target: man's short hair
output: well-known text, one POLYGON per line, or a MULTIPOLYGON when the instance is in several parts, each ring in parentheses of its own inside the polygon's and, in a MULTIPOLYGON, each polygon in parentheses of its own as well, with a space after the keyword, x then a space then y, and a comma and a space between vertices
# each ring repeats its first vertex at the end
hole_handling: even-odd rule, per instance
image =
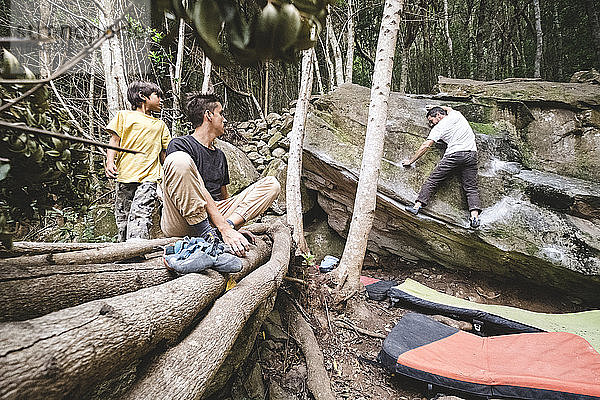
POLYGON ((441 107, 435 106, 437 107, 432 107, 427 113, 427 118, 432 117, 434 117, 435 118, 438 114, 447 115, 447 111, 441 107))
POLYGON ((127 91, 127 96, 128 100, 131 104, 134 110, 141 106, 152 93, 156 93, 158 97, 163 98, 164 94, 163 92, 157 84, 151 82, 141 81, 134 81, 129 84, 127 91), (143 95, 146 98, 142 98, 143 95))
POLYGON ((205 112, 208 111, 213 112, 219 103, 222 103, 219 97, 214 94, 206 94, 198 92, 192 92, 187 95, 186 109, 187 115, 192 123, 194 129, 197 127, 202 125, 205 112))

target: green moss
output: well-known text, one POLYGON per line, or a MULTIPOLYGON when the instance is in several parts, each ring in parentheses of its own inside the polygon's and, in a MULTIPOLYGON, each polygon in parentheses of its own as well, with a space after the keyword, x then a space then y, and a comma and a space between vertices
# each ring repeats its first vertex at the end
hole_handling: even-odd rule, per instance
POLYGON ((496 127, 493 123, 483 123, 469 122, 469 123, 473 130, 477 132, 478 133, 487 135, 492 136, 500 136, 500 133, 496 127))

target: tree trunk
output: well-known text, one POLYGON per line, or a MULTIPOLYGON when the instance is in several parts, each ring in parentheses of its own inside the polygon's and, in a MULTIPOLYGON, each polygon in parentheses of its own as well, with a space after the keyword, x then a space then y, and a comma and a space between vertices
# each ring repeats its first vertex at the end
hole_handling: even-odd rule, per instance
POLYGON ((598 5, 596 1, 590 0, 585 0, 585 3, 589 20, 590 29, 594 42, 596 54, 596 60, 597 64, 596 67, 600 70, 600 24, 597 9, 598 5))
POLYGON ((188 336, 157 359, 134 385, 131 391, 124 396, 125 399, 194 399, 201 398, 226 359, 246 322, 250 317, 277 289, 287 271, 290 257, 291 239, 289 229, 279 222, 272 228, 273 250, 269 261, 244 279, 234 288, 219 298, 208 313, 188 336))
MULTIPOLYGON (((193 321, 203 309, 225 290, 227 278, 211 269, 201 274, 189 274, 160 285, 104 300, 97 300, 23 322, 0 323, 0 389, 0 398, 54 399, 65 398, 79 398, 92 387, 154 349, 160 343, 173 343, 193 321)), ((241 279, 266 258, 268 253, 251 250, 249 255, 244 261, 242 271, 229 276, 236 280, 241 279)))
POLYGON ((337 38, 334 31, 333 26, 330 15, 328 15, 325 22, 329 25, 329 29, 327 29, 328 38, 327 39, 329 42, 333 52, 334 60, 334 66, 336 81, 337 86, 341 85, 345 82, 344 77, 343 69, 344 69, 342 57, 341 52, 337 38))
POLYGON ((96 243, 58 243, 36 242, 24 242, 14 242, 11 250, 0 249, 0 258, 15 257, 20 256, 51 253, 68 252, 93 249, 115 245, 115 243, 108 242, 96 243))
MULTIPOLYGON (((562 30, 557 4, 557 0, 554 0, 552 5, 554 25, 555 25, 555 30, 557 37, 557 48, 555 52, 556 56, 555 60, 557 68, 557 81, 561 81, 564 79, 563 64, 563 54, 564 48, 562 30)), ((598 48, 598 64, 600 67, 600 39, 599 37, 598 48)), ((599 32, 600 35, 600 29, 599 32)))
POLYGON ((453 77, 453 64, 454 66, 453 46, 452 39, 450 35, 449 25, 448 8, 448 0, 443 0, 444 12, 444 30, 448 47, 449 52, 448 63, 448 67, 447 72, 449 77, 453 77))
MULTIPOLYGON (((51 6, 49 0, 41 0, 39 4, 40 9, 39 32, 40 36, 45 39, 50 39, 49 31, 51 16, 51 6)), ((39 54, 40 74, 40 78, 46 78, 50 76, 50 65, 49 44, 46 40, 41 43, 39 54)))
POLYGON ((347 6, 348 13, 347 42, 346 65, 346 83, 352 83, 353 79, 353 71, 354 49, 354 17, 353 0, 348 0, 348 8, 347 6))
MULTIPOLYGON (((103 42, 101 46, 101 52, 105 75, 105 83, 107 99, 107 106, 109 114, 109 119, 113 117, 117 111, 127 108, 127 81, 126 81, 123 67, 122 50, 118 35, 114 35, 113 37, 103 42)), ((112 0, 99 0, 96 4, 102 7, 99 11, 99 20, 102 28, 111 24, 115 17, 112 0)))
POLYGON ((173 92, 173 110, 171 131, 174 136, 179 136, 182 116, 181 111, 183 103, 181 95, 183 59, 185 44, 185 29, 186 25, 184 19, 179 20, 178 38, 177 53, 174 73, 173 92))
POLYGON ((409 69, 410 49, 410 45, 407 47, 405 44, 402 49, 401 62, 402 62, 401 69, 401 83, 400 90, 402 93, 406 93, 408 88, 408 77, 409 69))
POLYGON ((541 78, 541 67, 543 47, 543 35, 541 23, 541 14, 540 9, 539 0, 533 0, 535 18, 536 40, 536 50, 534 68, 534 78, 541 78))
POLYGON ((286 188, 287 218, 287 223, 293 227, 293 239, 301 253, 306 254, 311 253, 304 237, 302 207, 300 186, 301 180, 302 156, 304 133, 309 99, 311 95, 313 76, 312 65, 313 67, 313 49, 303 50, 301 77, 301 86, 296 107, 292 129, 290 135, 290 141, 288 165, 286 188))
POLYGON ((206 56, 204 57, 203 80, 203 81, 201 89, 201 92, 206 94, 207 93, 211 92, 212 93, 211 77, 212 63, 210 59, 206 56))
POLYGON ((403 4, 403 0, 386 0, 379 34, 369 109, 367 129, 360 174, 349 233, 340 263, 334 272, 338 280, 338 300, 352 296, 360 287, 360 274, 367 245, 368 236, 372 226, 376 201, 377 185, 386 129, 386 124, 394 55, 398 33, 401 9, 403 4))
POLYGON ((272 311, 275 303, 277 292, 275 292, 261 305, 248 320, 244 327, 244 335, 239 335, 227 357, 211 382, 205 393, 204 397, 208 398, 220 391, 226 386, 234 372, 242 366, 253 349, 257 336, 260 332, 263 322, 272 311))
POLYGON ((319 94, 322 95, 324 94, 324 89, 320 71, 319 66, 318 60, 317 58, 316 51, 312 47, 313 57, 312 55, 314 65, 313 67, 316 75, 319 94))
POLYGON ((270 66, 270 62, 266 60, 265 65, 265 74, 264 95, 264 112, 265 116, 268 115, 269 111, 269 93, 270 87, 269 80, 270 66))
POLYGON ((65 253, 55 253, 26 256, 0 260, 0 270, 4 277, 26 273, 36 274, 38 266, 46 265, 69 264, 93 264, 115 262, 143 255, 153 251, 160 250, 162 246, 175 242, 178 238, 162 238, 160 239, 142 240, 134 242, 129 242, 115 243, 110 246, 101 247, 85 250, 76 251, 65 253))
MULTIPOLYGON (((329 37, 330 35, 329 30, 332 29, 330 22, 326 22, 325 39, 322 43, 324 51, 328 73, 329 83, 329 91, 333 91, 336 86, 335 79, 335 70, 331 56, 329 42, 329 37)), ((330 15, 327 16, 327 21, 329 21, 330 15)))
POLYGON ((282 295, 281 300, 282 306, 281 315, 287 325, 290 334, 298 344, 305 357, 307 368, 307 385, 315 400, 336 400, 330 385, 330 379, 324 367, 324 358, 318 343, 310 326, 287 298, 282 295))

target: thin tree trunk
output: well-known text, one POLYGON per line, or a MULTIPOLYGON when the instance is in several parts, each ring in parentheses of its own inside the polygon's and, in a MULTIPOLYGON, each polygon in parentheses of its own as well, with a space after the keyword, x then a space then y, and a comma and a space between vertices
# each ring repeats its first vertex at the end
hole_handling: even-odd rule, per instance
POLYGON ((264 112, 265 116, 268 115, 269 111, 269 69, 270 71, 269 65, 270 65, 269 61, 265 61, 265 75, 264 96, 264 112))
POLYGON ((536 40, 536 50, 534 68, 534 78, 541 78, 541 67, 543 47, 543 35, 541 23, 541 14, 540 9, 539 0, 533 0, 535 18, 536 40))
MULTIPOLYGON (((557 80, 560 81, 564 79, 563 74, 563 51, 564 45, 563 40, 562 29, 559 16, 557 4, 557 0, 553 0, 552 4, 553 18, 555 27, 555 31, 557 38, 557 48, 555 52, 556 55, 555 60, 557 68, 557 80)), ((600 42, 599 40, 598 53, 598 64, 600 67, 600 42)))
POLYGON ((593 0, 585 0, 585 3, 588 15, 591 33, 594 40, 595 47, 597 59, 597 63, 596 67, 600 69, 600 24, 597 10, 598 6, 597 2, 593 0))
POLYGON ((348 22, 347 41, 346 64, 346 83, 352 83, 353 79, 353 71, 354 49, 354 17, 353 0, 348 0, 348 22))
POLYGON ((402 49, 401 62, 402 62, 401 67, 401 82, 400 91, 406 94, 408 87, 408 77, 409 69, 410 49, 410 45, 406 46, 404 45, 402 49))
POLYGON ((328 40, 332 49, 334 58, 334 66, 337 86, 344 84, 344 69, 342 57, 340 47, 334 31, 333 26, 330 15, 328 15, 326 21, 329 26, 329 29, 327 29, 328 36, 328 40))
POLYGON ((178 344, 159 357, 123 398, 128 399, 177 399, 184 400, 201 398, 209 387, 218 370, 220 369, 244 326, 250 317, 279 287, 287 271, 290 257, 291 239, 289 229, 278 222, 271 232, 273 239, 273 251, 269 261, 241 281, 237 286, 220 297, 211 308, 209 312, 189 335, 178 344))
POLYGON ((447 43, 449 52, 449 60, 447 72, 449 77, 453 77, 453 71, 452 73, 454 60, 453 51, 453 46, 452 39, 450 35, 449 25, 448 6, 448 0, 443 0, 444 12, 444 29, 447 43))
POLYGON ((203 93, 207 93, 212 92, 211 87, 212 89, 211 80, 212 61, 206 56, 204 56, 203 80, 201 91, 203 93))
MULTIPOLYGON (((114 116, 118 110, 126 109, 128 104, 127 99, 127 81, 126 81, 123 67, 122 50, 118 35, 114 35, 113 37, 103 42, 101 46, 102 62, 104 67, 105 77, 105 83, 107 99, 107 106, 110 119, 114 116)), ((96 3, 101 7, 98 14, 101 27, 108 26, 114 20, 114 12, 112 0, 100 0, 96 3)))
POLYGON ((313 49, 303 51, 301 77, 301 86, 296 107, 292 129, 290 135, 290 142, 287 177, 286 187, 287 221, 293 228, 293 239, 301 253, 308 254, 310 251, 304 237, 302 207, 300 185, 301 181, 302 153, 304 135, 308 104, 312 89, 313 75, 313 49))
POLYGON ((395 47, 397 39, 400 19, 400 12, 403 5, 403 0, 386 0, 379 34, 369 109, 367 129, 360 174, 354 206, 352 219, 344 251, 339 265, 333 273, 338 278, 337 297, 338 302, 351 296, 360 288, 360 274, 375 211, 378 178, 384 142, 395 47))
POLYGON ((324 89, 322 80, 318 61, 316 53, 316 52, 313 47, 312 49, 314 66, 313 66, 316 76, 319 93, 321 95, 325 94, 324 93, 324 89))
MULTIPOLYGON (((96 52, 94 51, 90 56, 90 80, 88 92, 88 131, 89 137, 93 140, 97 140, 95 135, 94 116, 94 107, 95 85, 96 52)), ((92 187, 98 188, 99 179, 95 171, 94 152, 90 151, 89 154, 89 170, 92 181, 92 187)), ((94 193, 98 193, 97 188, 94 193)))
POLYGON ((174 73, 173 96, 174 96, 173 103, 173 110, 171 131, 175 134, 180 132, 181 118, 182 100, 181 95, 183 60, 185 44, 185 29, 186 25, 184 19, 179 20, 178 38, 177 53, 174 73))
MULTIPOLYGON (((51 9, 49 0, 41 0, 39 4, 40 6, 40 10, 39 33, 42 38, 49 39, 49 29, 51 17, 51 9)), ((50 74, 50 68, 49 43, 46 41, 41 42, 39 55, 40 69, 40 78, 47 78, 50 74)))
MULTIPOLYGON (((331 24, 326 23, 325 39, 322 43, 324 51, 328 73, 329 83, 329 91, 333 91, 336 86, 335 79, 335 69, 331 58, 331 54, 329 48, 329 31, 331 28, 331 24)), ((326 18, 330 18, 329 16, 326 18)))

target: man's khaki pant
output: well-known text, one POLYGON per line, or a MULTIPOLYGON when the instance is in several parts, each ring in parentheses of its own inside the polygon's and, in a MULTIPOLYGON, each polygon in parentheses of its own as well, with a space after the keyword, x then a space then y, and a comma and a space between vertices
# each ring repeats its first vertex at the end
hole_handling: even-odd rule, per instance
MULTIPOLYGON (((208 217, 205 206, 206 202, 203 194, 206 190, 202 179, 191 157, 186 152, 178 151, 167 156, 164 165, 163 195, 164 199, 161 222, 161 228, 164 234, 169 237, 180 236, 190 236, 194 234, 191 225, 195 225, 208 217)), ((281 189, 280 185, 276 178, 269 176, 261 179, 247 188, 237 195, 221 201, 216 201, 217 208, 226 219, 234 213, 249 221, 262 213, 270 206, 280 193, 281 189)))

